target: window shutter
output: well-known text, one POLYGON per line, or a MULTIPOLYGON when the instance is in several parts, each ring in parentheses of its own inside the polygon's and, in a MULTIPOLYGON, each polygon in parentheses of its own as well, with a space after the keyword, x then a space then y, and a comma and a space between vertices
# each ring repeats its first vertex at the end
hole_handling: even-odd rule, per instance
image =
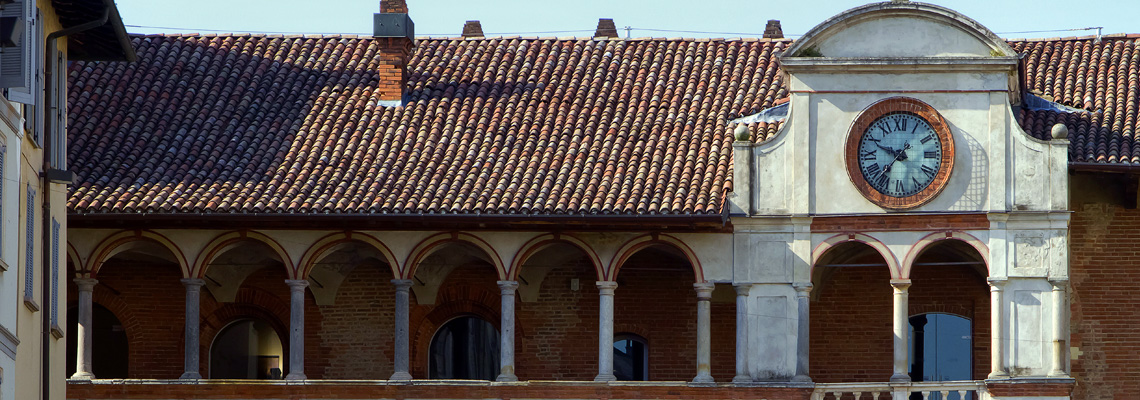
POLYGON ((10 100, 26 104, 33 104, 35 100, 34 92, 35 86, 34 77, 35 65, 41 63, 37 61, 36 49, 42 46, 43 38, 34 36, 36 32, 43 31, 39 27, 34 0, 16 0, 0 8, 0 16, 22 18, 24 22, 24 35, 21 39, 19 47, 0 49, 0 86, 8 88, 8 96, 10 100))
MULTIPOLYGON (((44 102, 45 71, 44 68, 44 49, 42 41, 37 44, 33 49, 34 59, 38 61, 31 66, 34 72, 33 83, 34 90, 32 96, 34 100, 33 104, 29 104, 25 108, 26 129, 31 131, 33 142, 39 148, 43 147, 44 126, 45 116, 48 111, 47 106, 44 102)), ((43 37, 44 34, 42 25, 37 24, 36 37, 43 37)), ((36 13, 38 22, 39 13, 37 9, 36 13)))
POLYGON ((27 187, 27 197, 26 224, 25 251, 26 255, 25 259, 26 263, 25 268, 25 286, 24 295, 26 300, 34 299, 34 293, 33 289, 34 279, 34 238, 35 216, 36 204, 35 206, 36 193, 30 184, 27 187))
POLYGON ((61 225, 53 216, 52 221, 52 238, 51 249, 52 253, 51 260, 51 283, 52 287, 51 290, 50 319, 53 326, 59 326, 58 309, 59 267, 59 263, 60 233, 61 225))
POLYGON ((53 97, 54 101, 53 119, 51 137, 52 164, 56 169, 67 170, 66 160, 67 154, 66 150, 67 136, 66 126, 67 122, 67 90, 68 70, 66 60, 62 51, 56 50, 53 76, 55 81, 53 97))

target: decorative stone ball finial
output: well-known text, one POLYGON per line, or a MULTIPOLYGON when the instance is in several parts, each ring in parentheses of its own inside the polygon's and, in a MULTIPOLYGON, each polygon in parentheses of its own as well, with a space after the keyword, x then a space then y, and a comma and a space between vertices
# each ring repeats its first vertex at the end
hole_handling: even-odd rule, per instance
POLYGON ((734 136, 736 141, 750 141, 750 131, 747 125, 742 123, 743 124, 738 124, 734 131, 734 136))
POLYGON ((1068 139, 1069 131, 1066 125, 1060 123, 1056 123, 1051 129, 1051 134, 1053 139, 1057 139, 1059 140, 1064 139, 1068 139))

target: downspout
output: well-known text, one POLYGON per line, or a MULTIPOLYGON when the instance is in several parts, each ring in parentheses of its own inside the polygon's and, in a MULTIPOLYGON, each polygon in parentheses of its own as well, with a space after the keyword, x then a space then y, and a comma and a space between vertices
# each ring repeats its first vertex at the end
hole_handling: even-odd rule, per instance
MULTIPOLYGON (((53 170, 53 147, 51 131, 54 115, 49 112, 50 108, 44 108, 43 151, 43 163, 41 176, 43 199, 43 214, 41 276, 41 296, 45 310, 41 313, 42 331, 41 355, 42 379, 42 400, 50 400, 51 381, 50 376, 50 344, 52 340, 50 308, 52 303, 51 272, 48 264, 51 259, 51 225, 52 221, 51 208, 51 184, 54 182, 67 184, 71 181, 62 182, 55 179, 61 175, 53 170)), ((53 95, 56 89, 53 75, 58 59, 56 55, 58 48, 57 39, 105 25, 109 19, 111 9, 108 5, 99 19, 50 33, 46 38, 45 71, 43 103, 36 107, 46 107, 54 102, 53 95)), ((64 153, 60 157, 67 157, 64 153)))

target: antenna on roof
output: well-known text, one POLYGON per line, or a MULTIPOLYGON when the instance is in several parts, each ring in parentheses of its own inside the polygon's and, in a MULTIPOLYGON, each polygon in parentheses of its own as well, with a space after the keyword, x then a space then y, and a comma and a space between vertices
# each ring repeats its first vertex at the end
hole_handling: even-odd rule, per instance
POLYGON ((1089 29, 1091 29, 1095 28, 1097 30, 1096 37, 1094 41, 1094 43, 1100 43, 1102 38, 1102 33, 1103 27, 1093 27, 1089 29))
POLYGON ((630 33, 632 29, 630 26, 623 27, 626 32, 626 38, 629 39, 630 37, 630 33))

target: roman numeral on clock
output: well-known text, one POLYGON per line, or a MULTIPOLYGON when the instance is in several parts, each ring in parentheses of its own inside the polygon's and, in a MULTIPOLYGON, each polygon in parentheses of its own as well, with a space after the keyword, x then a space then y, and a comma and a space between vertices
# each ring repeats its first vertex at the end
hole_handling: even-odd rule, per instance
POLYGON ((924 152, 924 158, 932 158, 936 159, 940 157, 937 151, 931 151, 929 150, 924 152))
POLYGON ((931 140, 935 139, 935 135, 931 133, 921 139, 921 143, 925 144, 931 140))
POLYGON ((870 164, 864 168, 864 172, 865 176, 870 177, 882 176, 881 173, 881 167, 877 164, 870 164))
POLYGON ((932 178, 935 176, 937 171, 932 167, 928 165, 923 165, 921 168, 922 172, 924 172, 928 177, 932 178))
POLYGON ((894 120, 894 126, 896 131, 905 131, 907 128, 907 120, 902 118, 896 117, 894 120))
POLYGON ((860 159, 864 161, 869 161, 874 160, 876 159, 875 155, 875 151, 872 149, 873 150, 861 151, 860 154, 860 159))

